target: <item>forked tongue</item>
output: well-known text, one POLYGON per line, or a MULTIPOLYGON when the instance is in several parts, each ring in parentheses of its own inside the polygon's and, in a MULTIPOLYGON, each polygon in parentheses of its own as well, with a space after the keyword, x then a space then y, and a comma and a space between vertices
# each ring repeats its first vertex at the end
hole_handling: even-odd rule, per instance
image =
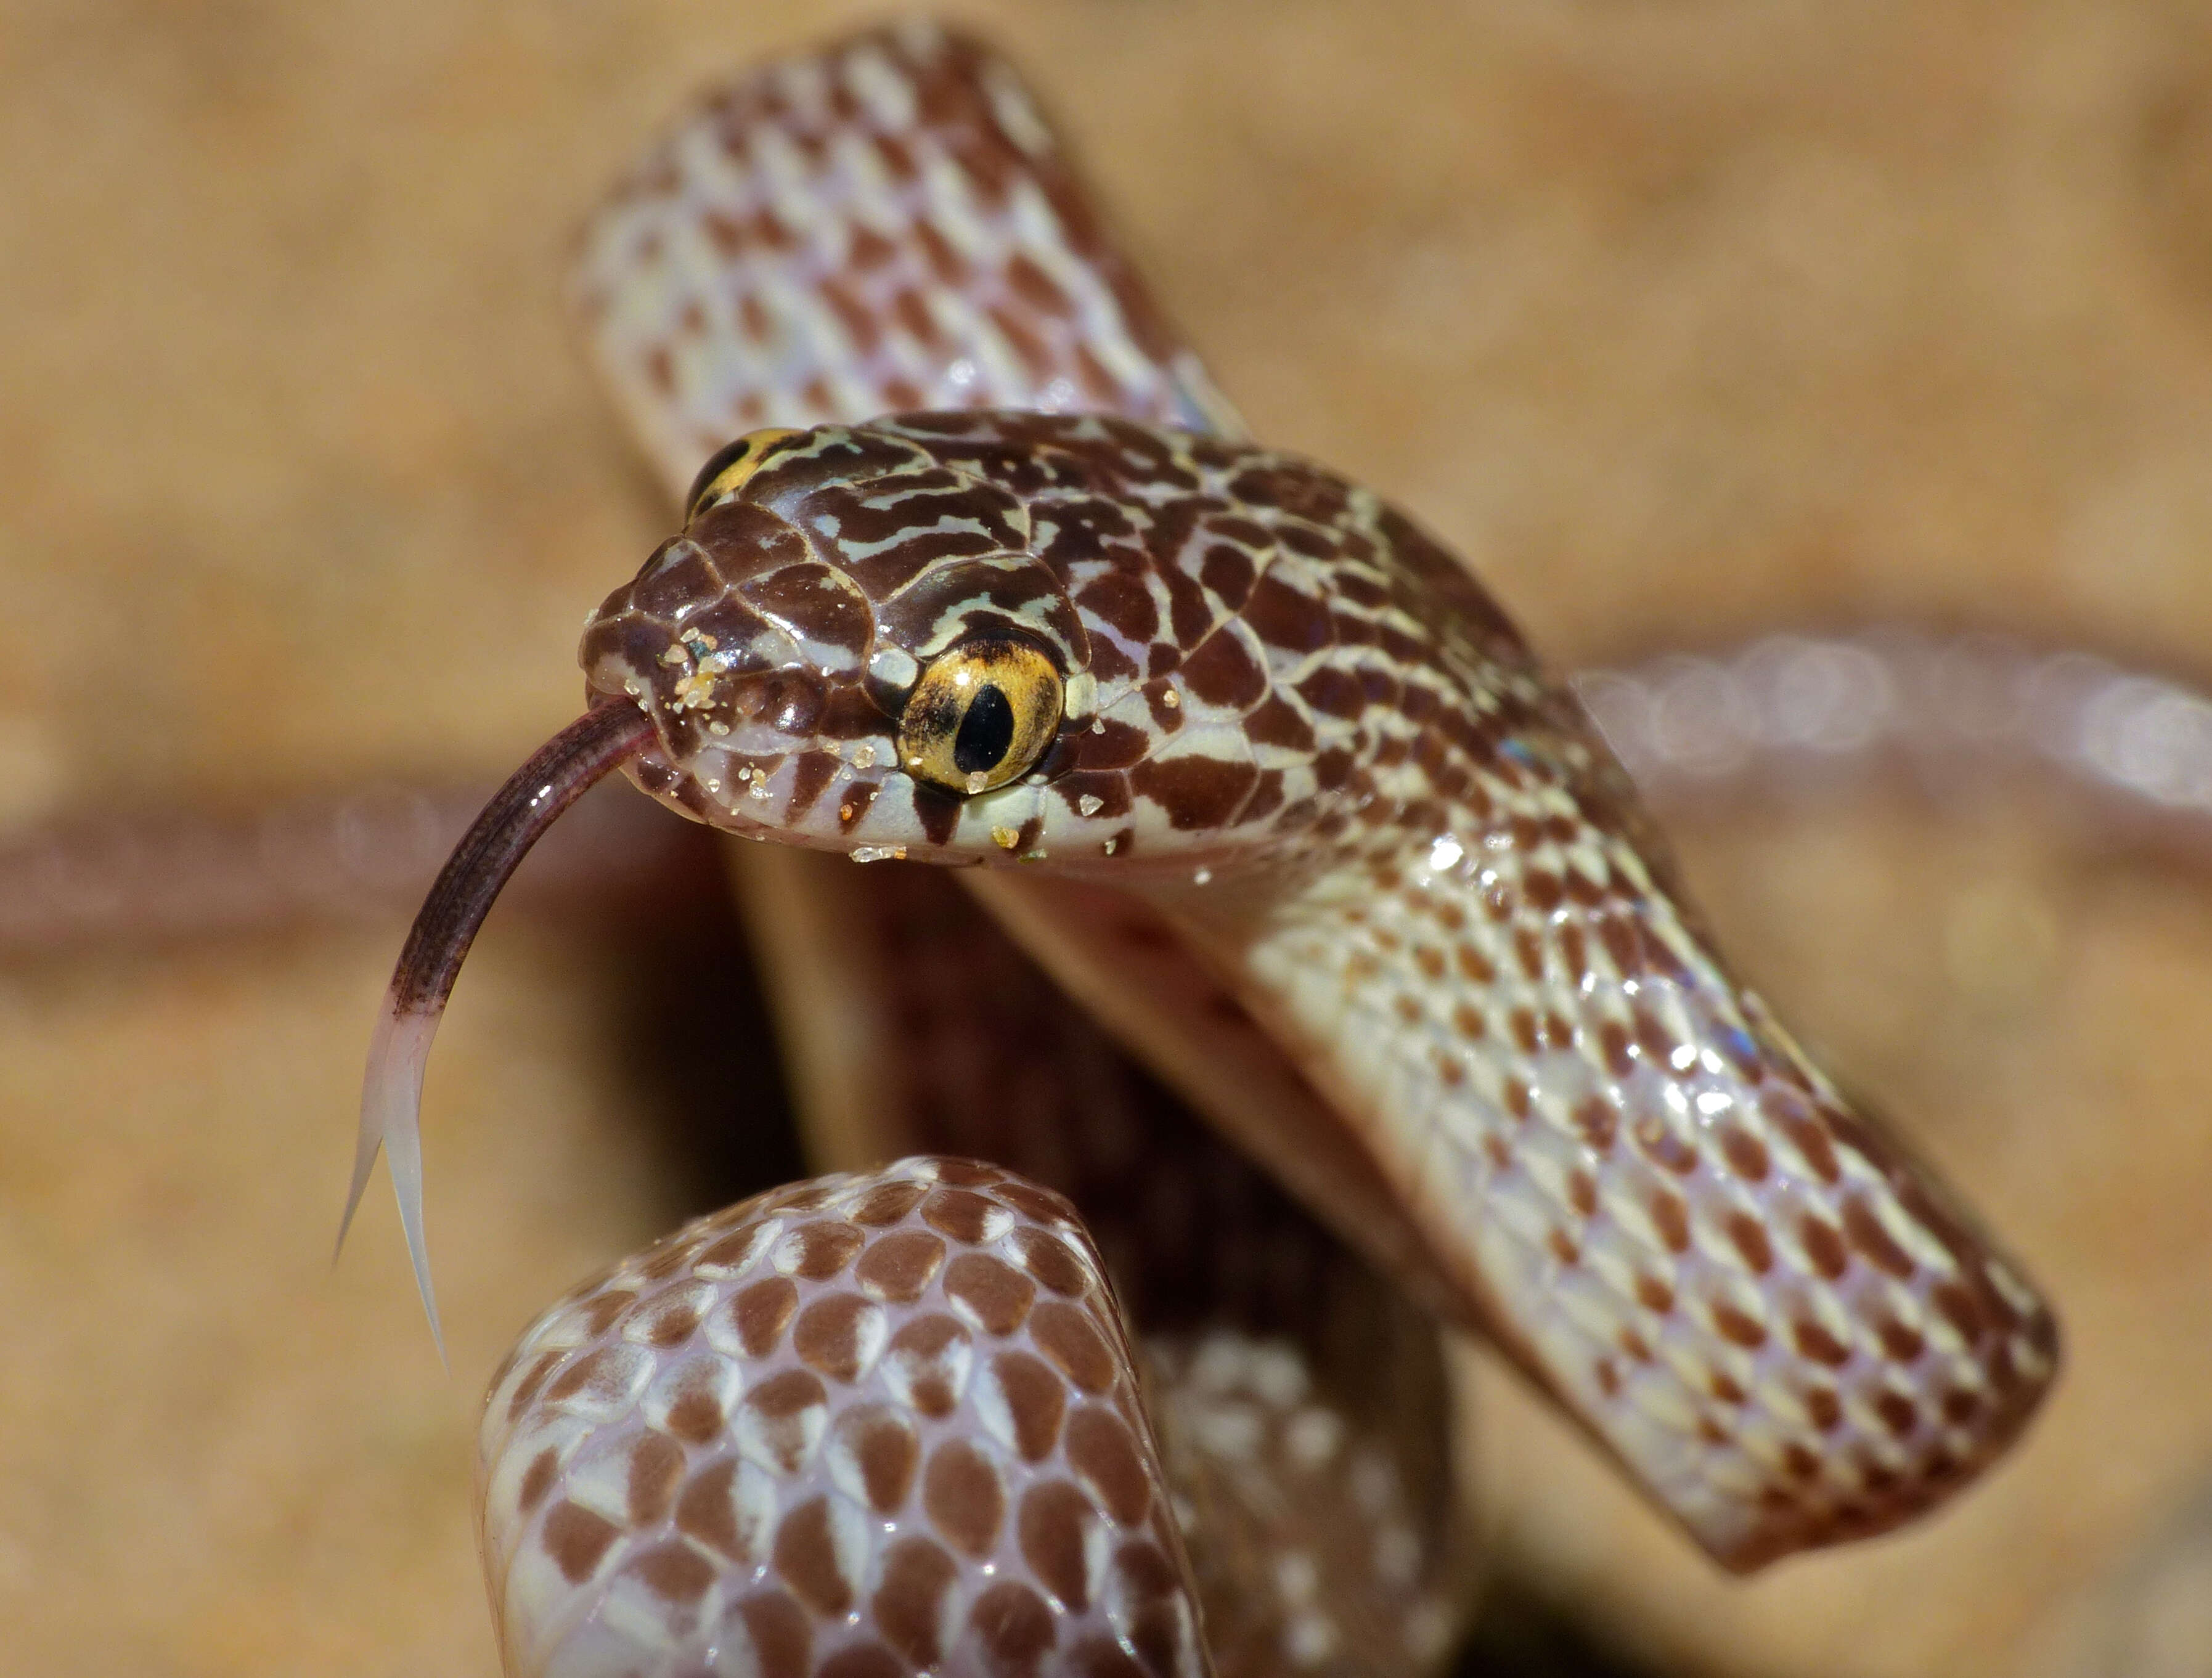
POLYGON ((625 702, 597 704, 540 749, 495 793, 447 860, 416 919, 398 961, 371 1043, 363 1087, 354 1171, 337 1243, 341 1249, 380 1146, 386 1152, 411 1262, 442 1361, 444 1348, 428 1262, 423 1226, 419 1105, 427 1058, 443 1010, 473 939, 500 891, 532 846, 583 793, 653 738, 647 714, 625 702))

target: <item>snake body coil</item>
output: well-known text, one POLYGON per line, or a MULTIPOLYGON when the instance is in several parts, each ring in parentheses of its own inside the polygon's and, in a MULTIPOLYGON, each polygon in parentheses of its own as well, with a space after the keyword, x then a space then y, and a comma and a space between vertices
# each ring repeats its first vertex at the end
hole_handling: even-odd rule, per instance
MULTIPOLYGON (((1312 464, 1249 443, 1121 263, 1019 83, 979 47, 908 27, 768 71, 709 106, 627 184, 587 238, 579 294, 596 355, 672 485, 734 430, 773 421, 711 459, 673 536, 590 623, 581 653, 598 721, 538 780, 565 786, 620 744, 638 784, 695 818, 739 834, 854 857, 975 865, 978 892, 1036 954, 1334 1227, 1434 1310, 1487 1332, 1729 1566, 1890 1528, 1963 1483, 2018 1432, 2056 1369, 2056 1326, 2030 1286, 1814 1067, 1712 951, 1610 753, 1461 562, 1379 497, 1312 464)), ((943 1657, 993 1669, 1186 1670, 1206 1657, 1158 1499, 1076 1460, 1075 1415, 1108 1416, 1130 1474, 1154 1453, 1124 1364, 1101 1283, 1060 1207, 994 1176, 960 1188, 927 1164, 759 1202, 665 1243, 550 1316, 503 1377, 487 1421, 490 1551, 522 1664, 576 1672, 606 1626, 746 1671, 895 1672, 943 1657), (1013 1454, 931 1502, 952 1414, 1013 1454), (947 1294, 930 1350, 891 1322, 911 1278, 947 1294), (965 1570, 1004 1541, 1021 1547, 1025 1596, 965 1570), (1033 1346, 1052 1293, 1083 1352, 1033 1346), (935 1524, 929 1563, 903 1558, 914 1495, 935 1524), (928 1207, 975 1202, 958 1258, 928 1207), (875 1254, 911 1234, 915 1262, 862 1276, 875 1254), (985 1505, 1000 1515, 964 1550, 957 1533, 985 1505), (708 1456, 722 1490, 685 1515, 708 1456), (944 1578, 929 1593, 891 1583, 909 1565, 944 1578), (858 1280, 816 1302, 800 1280, 858 1280)), ((496 881, 458 859, 436 895, 446 930, 403 962, 363 1134, 412 1147, 413 1089, 452 963, 496 881)))

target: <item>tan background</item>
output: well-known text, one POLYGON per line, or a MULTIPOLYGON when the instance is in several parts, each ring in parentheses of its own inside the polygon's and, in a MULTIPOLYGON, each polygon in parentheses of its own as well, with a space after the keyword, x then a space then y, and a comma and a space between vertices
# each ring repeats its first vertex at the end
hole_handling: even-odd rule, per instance
MULTIPOLYGON (((2212 33, 2203 4, 2030 0, 1529 0, 1357 6, 1066 3, 960 7, 1017 52, 1091 161, 1161 288, 1262 435, 1316 453, 1407 502, 1474 558, 1544 647, 1571 663, 1786 623, 1895 617, 1993 623, 2212 668, 2212 33)), ((0 806, 9 824, 94 801, 241 799, 368 774, 501 770, 571 712, 576 623, 655 538, 659 508, 562 333, 554 289, 565 233, 639 140, 702 80, 869 9, 783 4, 16 3, 0 9, 0 806)), ((491 1362, 539 1301, 693 1203, 678 1151, 645 1130, 635 988, 597 929, 511 920, 485 939, 431 1074, 430 1206, 455 1371, 443 1380, 419 1324, 383 1189, 336 1277, 325 1269, 361 1048, 400 928, 42 962, 0 980, 0 1665, 40 1673, 486 1673, 493 1665, 466 1514, 471 1410, 491 1362)), ((2212 1471, 2211 896, 2203 881, 2059 849, 2016 811, 1946 824, 1873 808, 1731 822, 1692 836, 1691 866, 1753 972, 1850 1079, 1900 1113, 2058 1292, 2072 1338, 2069 1381, 2016 1462, 1929 1530, 1741 1586, 1717 1579, 1497 1378, 1475 1468, 1513 1567, 1649 1658, 1711 1672, 1879 1675, 2069 1671, 2112 1572, 2212 1471)))

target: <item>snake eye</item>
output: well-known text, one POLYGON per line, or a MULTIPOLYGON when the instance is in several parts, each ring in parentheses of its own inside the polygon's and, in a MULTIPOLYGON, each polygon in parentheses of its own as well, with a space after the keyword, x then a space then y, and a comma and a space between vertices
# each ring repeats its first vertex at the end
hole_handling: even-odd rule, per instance
POLYGON ((752 431, 722 447, 708 459, 695 478, 685 502, 687 524, 709 507, 739 489, 784 441, 804 435, 791 428, 770 428, 752 431))
POLYGON ((1054 736, 1063 707, 1063 680, 1051 659, 1029 643, 1010 639, 974 641, 945 651, 925 669, 900 718, 898 745, 902 765, 914 775, 964 793, 975 794, 1009 783, 1039 759, 1054 736))

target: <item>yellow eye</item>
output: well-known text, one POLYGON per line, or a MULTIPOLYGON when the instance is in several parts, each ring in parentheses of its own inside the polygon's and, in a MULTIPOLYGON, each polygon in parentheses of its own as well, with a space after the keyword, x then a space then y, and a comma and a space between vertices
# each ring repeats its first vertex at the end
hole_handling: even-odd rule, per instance
POLYGON ((1063 708, 1062 678, 1051 660, 1032 645, 1008 639, 974 641, 950 649, 928 665, 907 702, 899 724, 899 750, 902 764, 911 775, 964 793, 975 794, 1011 782, 1036 762, 1054 738, 1063 708))
POLYGON ((724 446, 708 459, 694 480, 685 504, 687 523, 712 505, 739 489, 784 441, 804 435, 801 431, 788 428, 770 428, 752 431, 724 446))

